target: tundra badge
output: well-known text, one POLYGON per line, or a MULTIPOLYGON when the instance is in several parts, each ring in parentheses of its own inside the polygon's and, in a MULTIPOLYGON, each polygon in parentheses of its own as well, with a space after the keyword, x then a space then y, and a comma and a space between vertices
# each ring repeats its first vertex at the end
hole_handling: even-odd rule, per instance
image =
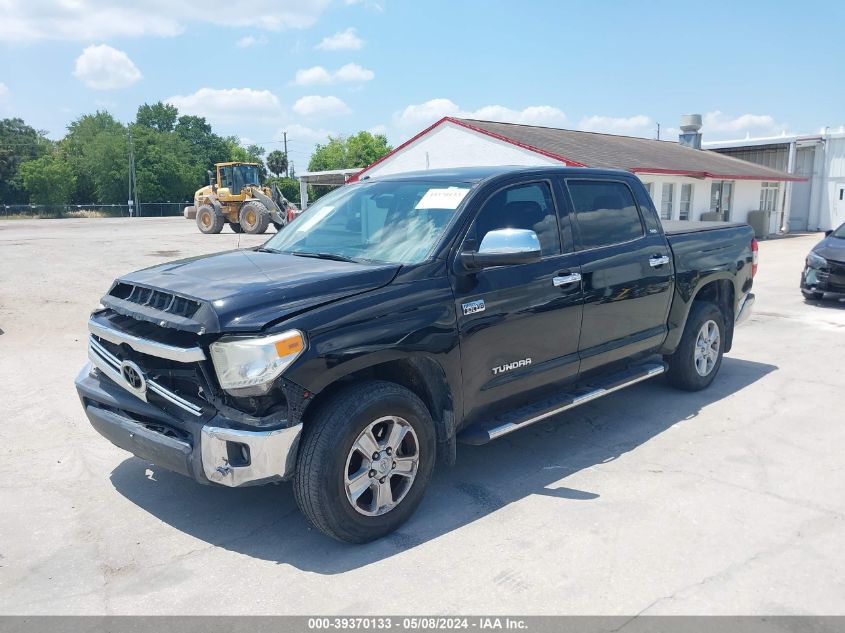
POLYGON ((526 358, 499 366, 492 369, 493 375, 498 374, 513 370, 519 368, 530 366, 532 361, 531 358, 526 358))
POLYGON ((462 304, 463 314, 465 315, 469 315, 477 313, 482 312, 487 308, 483 299, 479 299, 474 301, 462 304))

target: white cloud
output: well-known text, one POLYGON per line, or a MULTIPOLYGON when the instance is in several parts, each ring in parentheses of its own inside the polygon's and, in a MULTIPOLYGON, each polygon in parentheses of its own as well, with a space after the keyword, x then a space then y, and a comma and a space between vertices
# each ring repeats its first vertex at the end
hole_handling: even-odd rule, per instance
POLYGON ((241 38, 236 42, 236 46, 240 48, 248 48, 259 45, 263 45, 267 43, 267 39, 264 35, 256 36, 252 35, 248 35, 241 38))
POLYGON ((41 40, 105 40, 117 38, 146 36, 171 37, 182 33, 188 24, 211 23, 225 27, 252 27, 271 31, 311 27, 330 4, 330 0, 181 0, 175 3, 162 0, 135 0, 130 3, 116 3, 111 0, 3 0, 0 4, 3 16, 0 22, 0 41, 22 42, 26 43, 41 40))
POLYGON ((315 48, 321 50, 333 51, 342 50, 360 50, 364 45, 364 41, 358 36, 355 28, 350 27, 343 31, 338 32, 331 36, 325 37, 315 48))
POLYGON ((614 117, 597 115, 581 118, 578 126, 580 130, 613 134, 646 137, 653 137, 655 133, 655 124, 648 116, 642 115, 636 115, 629 117, 614 117))
POLYGON ((345 5, 349 6, 360 5, 366 8, 376 12, 380 13, 384 11, 384 7, 382 3, 374 0, 345 0, 345 5))
POLYGON ((488 105, 472 111, 463 110, 456 104, 447 98, 436 98, 420 104, 409 105, 403 110, 394 115, 394 121, 400 128, 422 128, 445 116, 462 118, 479 119, 533 125, 557 126, 565 124, 566 115, 556 107, 544 105, 527 107, 521 110, 515 110, 499 105, 488 105))
POLYGON ((203 116, 211 121, 220 122, 231 122, 240 120, 273 119, 281 115, 281 106, 277 97, 268 90, 259 90, 248 88, 236 88, 224 89, 202 88, 189 95, 178 95, 170 97, 166 101, 177 107, 181 113, 203 116))
POLYGON ((388 127, 383 124, 377 124, 377 125, 370 127, 367 131, 374 135, 388 135, 388 127))
POLYGON ((704 114, 702 131, 706 136, 711 134, 741 136, 749 134, 764 135, 775 135, 785 131, 788 126, 782 123, 778 123, 771 115, 745 114, 735 117, 727 115, 720 111, 713 111, 704 114))
POLYGON ((374 72, 359 65, 354 63, 350 63, 343 66, 333 73, 320 66, 316 66, 306 69, 296 71, 295 82, 298 85, 330 84, 337 82, 365 82, 374 79, 374 72))
POLYGON ((303 116, 310 117, 326 117, 347 114, 351 111, 347 105, 340 99, 334 96, 323 96, 311 95, 302 97, 295 102, 293 106, 294 112, 303 116))
POLYGON ((112 90, 126 87, 142 79, 142 74, 126 53, 106 45, 92 45, 84 49, 82 53, 76 60, 73 75, 87 86, 96 90, 112 90))

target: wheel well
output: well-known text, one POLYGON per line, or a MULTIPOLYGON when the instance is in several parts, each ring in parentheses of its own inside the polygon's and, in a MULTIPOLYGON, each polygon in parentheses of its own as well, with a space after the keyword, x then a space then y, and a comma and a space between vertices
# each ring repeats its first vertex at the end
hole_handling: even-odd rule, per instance
POLYGON ((724 279, 710 282, 706 284, 698 291, 694 297, 693 302, 710 302, 717 306, 723 314, 725 321, 725 352, 730 351, 732 345, 732 341, 734 328, 734 287, 730 280, 724 279))
POLYGON ((306 424, 330 396, 338 390, 356 382, 368 380, 381 380, 398 384, 408 389, 420 398, 427 408, 435 424, 438 443, 451 441, 455 434, 455 423, 453 402, 451 392, 443 370, 435 361, 425 358, 408 358, 389 361, 371 366, 348 375, 328 386, 313 398, 304 413, 303 418, 306 424))

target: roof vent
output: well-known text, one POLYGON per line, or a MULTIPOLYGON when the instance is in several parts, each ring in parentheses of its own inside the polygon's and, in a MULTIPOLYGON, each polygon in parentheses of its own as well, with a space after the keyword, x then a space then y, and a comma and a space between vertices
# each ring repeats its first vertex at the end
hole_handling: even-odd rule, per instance
POLYGON ((702 135, 700 132, 702 125, 702 116, 699 114, 686 114, 681 117, 679 141, 680 144, 694 149, 701 149, 702 135))

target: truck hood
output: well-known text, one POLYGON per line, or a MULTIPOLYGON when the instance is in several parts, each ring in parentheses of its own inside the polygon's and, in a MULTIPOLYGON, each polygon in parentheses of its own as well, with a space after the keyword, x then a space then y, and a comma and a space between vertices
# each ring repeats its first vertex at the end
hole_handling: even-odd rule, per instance
POLYGON ((841 262, 845 262, 845 239, 833 237, 832 235, 827 237, 817 244, 812 250, 820 256, 826 259, 841 262))
POLYGON ((399 265, 362 264, 342 262, 251 250, 240 250, 176 261, 133 272, 118 279, 109 294, 103 298, 103 303, 117 312, 170 327, 198 332, 256 331, 290 316, 326 303, 378 288, 390 283, 400 269, 399 265), (116 297, 120 284, 153 289, 193 300, 201 304, 200 309, 188 318, 170 315, 163 311, 116 297))

